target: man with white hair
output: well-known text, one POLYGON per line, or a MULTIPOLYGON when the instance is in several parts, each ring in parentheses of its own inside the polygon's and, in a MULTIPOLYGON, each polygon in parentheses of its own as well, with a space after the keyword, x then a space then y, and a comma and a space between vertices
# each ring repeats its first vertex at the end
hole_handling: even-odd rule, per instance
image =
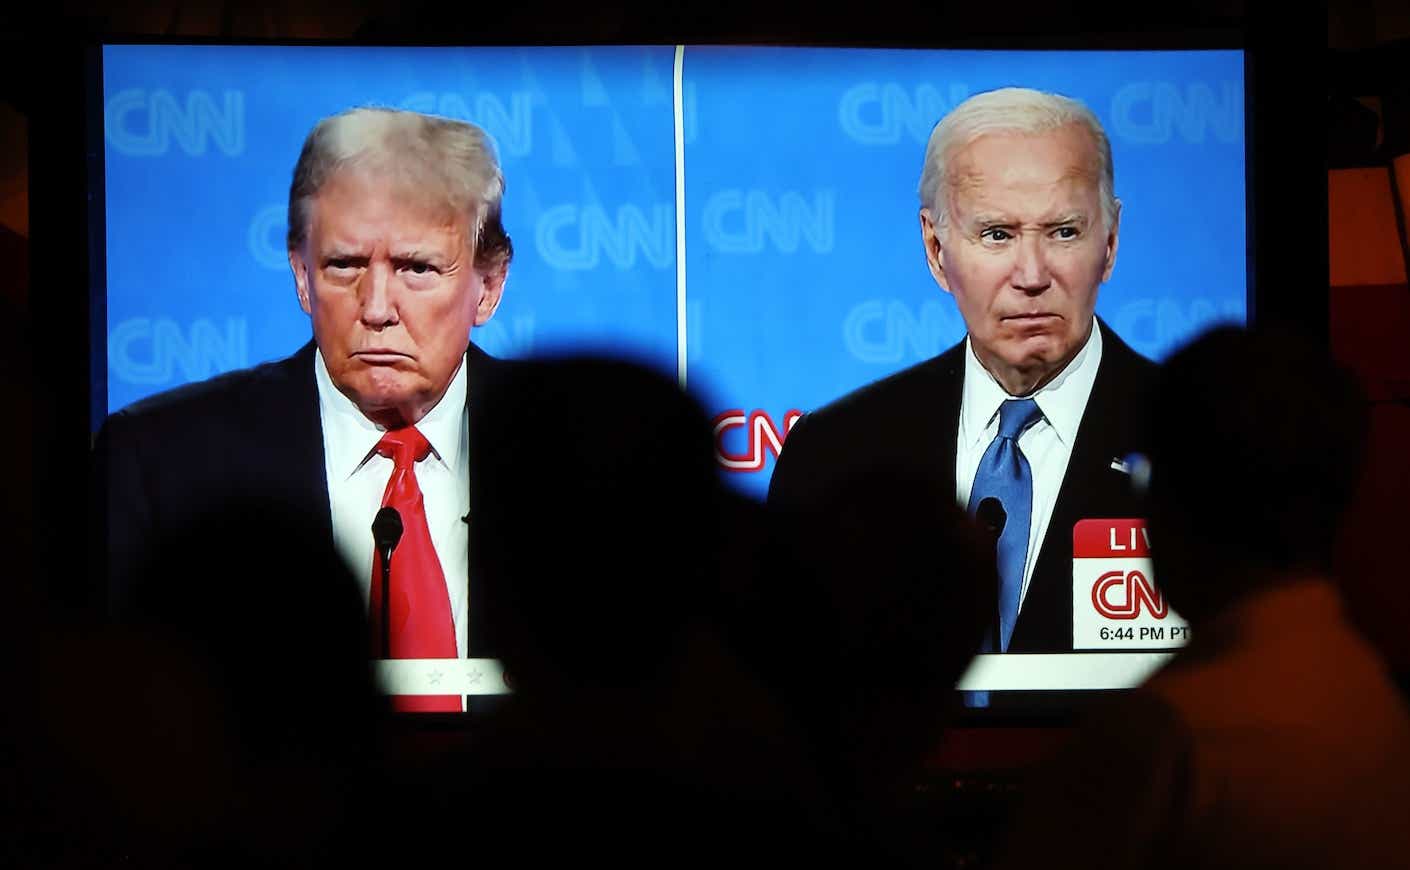
MULTIPOLYGON (((501 298, 513 248, 501 222, 502 174, 488 136, 473 124, 405 111, 362 107, 323 119, 309 132, 294 170, 288 205, 288 254, 299 304, 312 320, 313 339, 291 357, 150 397, 110 416, 100 434, 97 453, 107 484, 106 511, 110 594, 120 607, 138 559, 190 516, 244 495, 278 500, 307 512, 326 534, 322 542, 282 542, 273 528, 267 541, 231 541, 232 555, 276 558, 281 546, 333 546, 359 579, 371 614, 373 655, 395 658, 463 658, 477 634, 471 619, 468 558, 468 401, 495 361, 469 342, 469 333, 492 316, 501 298), (390 562, 391 593, 383 598, 381 556, 375 552, 371 525, 382 507, 397 508, 403 528, 390 562)), ((396 699, 398 709, 459 711, 456 695, 396 699)), ((231 594, 275 594, 276 591, 255 589, 231 594)))
POLYGON ((1093 113, 1073 99, 1023 88, 1007 88, 972 96, 939 122, 929 139, 920 184, 919 224, 928 267, 936 283, 955 299, 969 334, 941 355, 861 389, 801 418, 790 433, 771 482, 770 503, 805 510, 843 481, 879 468, 908 470, 939 481, 996 536, 999 576, 995 618, 983 648, 989 652, 1059 652, 1072 650, 1072 530, 1081 518, 1139 517, 1124 458, 1142 448, 1140 402, 1155 365, 1136 354, 1093 314, 1098 288, 1112 273, 1118 246, 1121 204, 1115 197, 1110 143, 1093 113))

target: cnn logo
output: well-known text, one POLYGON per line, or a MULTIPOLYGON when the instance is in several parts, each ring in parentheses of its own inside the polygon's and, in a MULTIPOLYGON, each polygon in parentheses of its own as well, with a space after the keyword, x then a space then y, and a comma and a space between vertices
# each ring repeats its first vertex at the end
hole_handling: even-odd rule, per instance
POLYGON ((778 457, 782 450, 787 434, 802 415, 800 411, 792 408, 784 414, 782 427, 776 426, 767 411, 755 410, 747 416, 742 409, 731 409, 718 414, 713 421, 716 460, 725 470, 733 472, 756 472, 764 468, 766 452, 778 457), (727 436, 733 430, 743 430, 746 449, 742 452, 733 452, 726 446, 727 436))
POLYGON ((1102 574, 1092 586, 1091 599, 1094 609, 1107 619, 1128 620, 1137 618, 1143 608, 1157 619, 1164 619, 1168 613, 1168 607, 1162 594, 1140 570, 1125 571, 1114 570, 1102 574))

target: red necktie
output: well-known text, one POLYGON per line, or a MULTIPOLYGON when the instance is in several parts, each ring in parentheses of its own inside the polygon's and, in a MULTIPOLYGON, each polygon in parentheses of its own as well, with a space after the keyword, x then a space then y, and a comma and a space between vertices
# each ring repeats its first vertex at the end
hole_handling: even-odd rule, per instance
MULTIPOLYGON (((393 459, 394 465, 381 505, 396 508, 402 520, 403 534, 391 557, 390 635, 390 659, 457 658, 455 631, 444 575, 430 536, 423 496, 415 475, 414 465, 430 453, 430 444, 415 427, 388 431, 375 448, 380 455, 393 459)), ((429 696, 392 696, 394 710, 420 712, 461 712, 460 695, 429 696)), ((380 651, 382 586, 381 555, 374 554, 370 601, 373 648, 380 651)))

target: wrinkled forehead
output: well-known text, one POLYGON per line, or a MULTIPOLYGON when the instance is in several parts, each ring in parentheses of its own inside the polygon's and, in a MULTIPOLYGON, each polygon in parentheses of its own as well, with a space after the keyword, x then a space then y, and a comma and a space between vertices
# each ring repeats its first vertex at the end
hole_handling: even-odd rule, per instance
POLYGON ((1101 164, 1096 143, 1088 132, 1080 127, 1070 126, 1037 134, 998 132, 981 135, 957 150, 948 164, 946 178, 951 197, 961 201, 1003 196, 1035 198, 1095 199, 1100 192, 1101 164))

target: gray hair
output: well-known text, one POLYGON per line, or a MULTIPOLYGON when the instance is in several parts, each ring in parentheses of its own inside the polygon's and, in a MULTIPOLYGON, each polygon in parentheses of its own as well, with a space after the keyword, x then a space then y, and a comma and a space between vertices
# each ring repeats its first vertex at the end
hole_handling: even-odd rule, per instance
POLYGON ((476 266, 482 268, 506 265, 513 255, 512 244, 501 223, 501 204, 505 183, 490 137, 479 127, 471 123, 409 111, 375 107, 359 107, 322 119, 307 136, 297 162, 289 192, 287 245, 291 251, 303 245, 310 227, 312 202, 328 181, 340 172, 351 170, 387 172, 433 201, 438 197, 447 208, 469 216, 474 233, 476 266))
POLYGON ((948 220, 947 185, 952 181, 947 174, 949 162, 956 152, 986 134, 1000 132, 1032 135, 1054 131, 1070 125, 1079 125, 1088 131, 1093 139, 1098 163, 1098 192, 1106 228, 1113 227, 1119 206, 1114 193, 1114 171, 1109 140, 1094 113, 1079 101, 1061 95, 1024 88, 1009 87, 981 93, 967 99, 955 108, 936 125, 928 141, 919 187, 921 206, 929 208, 938 233, 944 229, 948 220))

